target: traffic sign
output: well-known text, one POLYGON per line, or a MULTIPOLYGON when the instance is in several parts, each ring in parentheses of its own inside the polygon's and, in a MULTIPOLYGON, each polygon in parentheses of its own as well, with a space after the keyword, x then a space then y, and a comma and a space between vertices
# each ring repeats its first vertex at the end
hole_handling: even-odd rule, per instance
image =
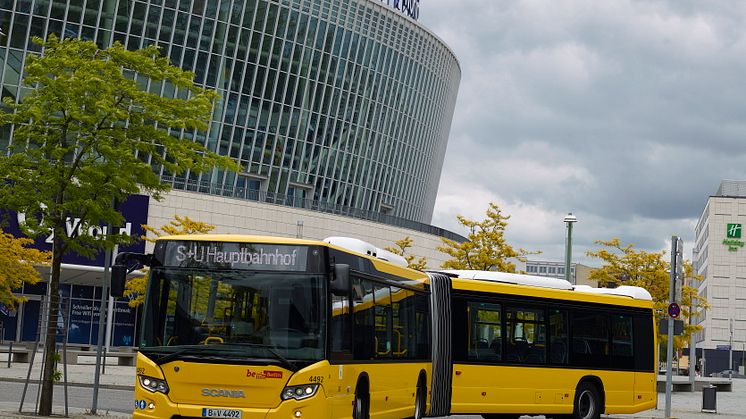
POLYGON ((677 303, 674 302, 668 305, 668 312, 669 316, 675 319, 678 318, 681 312, 681 308, 680 307, 677 303))

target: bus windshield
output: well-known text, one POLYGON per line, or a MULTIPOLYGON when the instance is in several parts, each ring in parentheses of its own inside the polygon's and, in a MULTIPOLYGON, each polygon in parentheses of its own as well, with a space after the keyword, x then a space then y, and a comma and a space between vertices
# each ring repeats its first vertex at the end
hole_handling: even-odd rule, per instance
POLYGON ((206 356, 249 361, 253 358, 274 359, 286 364, 291 360, 316 361, 324 358, 326 292, 324 275, 280 272, 259 272, 243 270, 213 270, 182 268, 154 268, 151 274, 139 349, 146 354, 157 353, 170 359, 183 353, 191 359, 206 356))

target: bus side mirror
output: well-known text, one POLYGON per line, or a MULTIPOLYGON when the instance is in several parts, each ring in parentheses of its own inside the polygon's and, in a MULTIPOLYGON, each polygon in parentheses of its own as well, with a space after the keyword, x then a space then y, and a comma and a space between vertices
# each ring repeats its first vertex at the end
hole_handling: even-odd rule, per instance
POLYGON ((330 290, 333 295, 344 296, 349 294, 350 287, 350 283, 349 276, 350 266, 346 264, 334 264, 334 277, 330 284, 330 290))
POLYGON ((111 280, 110 295, 115 298, 122 298, 125 290, 125 284, 128 270, 126 265, 113 265, 111 269, 111 280))

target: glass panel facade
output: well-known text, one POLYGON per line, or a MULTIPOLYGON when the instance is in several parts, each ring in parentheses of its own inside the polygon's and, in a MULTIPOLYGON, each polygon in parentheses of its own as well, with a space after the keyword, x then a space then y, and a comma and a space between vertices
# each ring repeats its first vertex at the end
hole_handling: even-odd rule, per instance
MULTIPOLYGON (((307 197, 286 202, 311 202, 328 206, 327 210, 370 219, 381 212, 383 204, 393 209, 391 216, 422 223, 430 223, 460 78, 460 66, 449 48, 417 22, 400 13, 389 13, 385 4, 368 0, 352 0, 340 3, 332 0, 246 0, 241 2, 131 1, 104 0, 83 2, 37 1, 0 3, 0 26, 7 36, 0 38, 0 79, 4 96, 17 96, 25 55, 40 51, 28 38, 53 33, 63 37, 78 37, 94 40, 103 48, 118 40, 132 50, 155 43, 173 63, 194 72, 197 83, 220 92, 210 129, 204 138, 188 132, 180 133, 186 141, 203 141, 213 151, 239 159, 246 174, 268 179, 264 193, 255 195, 259 201, 292 195, 292 183, 309 185, 307 197)), ((176 178, 156 167, 164 180, 172 182, 175 188, 246 197, 247 185, 235 174, 217 173, 189 174, 176 178)), ((172 86, 150 86, 164 96, 178 94, 172 86)), ((10 140, 6 131, 0 145, 10 140)))

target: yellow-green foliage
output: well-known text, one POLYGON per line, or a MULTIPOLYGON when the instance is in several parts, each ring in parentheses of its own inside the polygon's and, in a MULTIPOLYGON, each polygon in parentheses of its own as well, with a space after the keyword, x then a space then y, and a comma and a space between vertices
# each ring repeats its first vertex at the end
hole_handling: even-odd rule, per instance
POLYGON ((4 232, 0 228, 0 303, 12 308, 23 299, 13 295, 12 291, 20 288, 23 283, 34 284, 40 280, 40 274, 33 266, 40 265, 48 265, 51 260, 51 253, 27 247, 33 243, 33 239, 23 238, 16 238, 12 235, 4 232))
POLYGON ((508 259, 535 253, 522 249, 517 250, 507 243, 504 234, 510 216, 504 215, 496 203, 490 203, 486 213, 487 217, 481 221, 470 220, 461 215, 457 216, 459 223, 468 228, 469 232, 466 242, 461 243, 445 238, 441 238, 443 245, 438 247, 438 250, 452 257, 440 266, 446 269, 463 269, 508 272, 515 272, 515 264, 508 259))
POLYGON ((386 250, 403 257, 406 261, 409 268, 421 271, 427 270, 427 261, 425 257, 420 257, 415 261, 416 255, 407 254, 406 250, 413 246, 413 239, 406 235, 406 237, 395 242, 395 247, 390 246, 384 248, 386 250))

